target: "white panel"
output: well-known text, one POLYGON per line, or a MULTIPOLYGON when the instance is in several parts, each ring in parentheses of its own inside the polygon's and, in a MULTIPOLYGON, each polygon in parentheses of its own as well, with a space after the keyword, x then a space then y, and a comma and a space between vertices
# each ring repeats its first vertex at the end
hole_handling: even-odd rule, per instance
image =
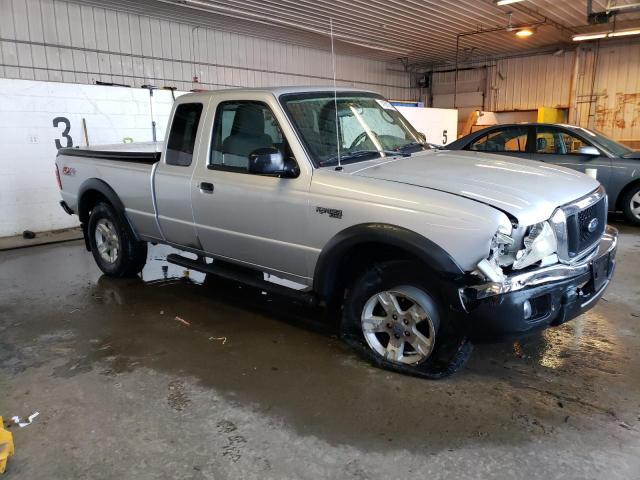
MULTIPOLYGON (((3 156, 0 165, 0 210, 3 214, 0 218, 0 236, 17 234, 25 229, 39 231, 74 226, 78 218, 66 215, 59 207, 59 195, 54 175, 54 163, 56 152, 55 140, 59 139, 64 147, 68 142, 60 136, 65 127, 62 121, 57 128, 53 128, 53 118, 60 117, 68 118, 71 128, 69 133, 74 145, 84 145, 82 130, 82 118, 86 119, 89 139, 92 144, 122 143, 127 136, 135 141, 151 141, 151 123, 148 91, 139 89, 17 80, 0 79, 0 89, 3 93, 3 100, 0 104, 0 135, 4 140, 3 156)), ((172 102, 171 94, 167 91, 154 92, 154 117, 158 126, 158 138, 163 138, 172 102)))
POLYGON ((435 145, 445 145, 451 142, 457 138, 458 111, 454 109, 424 108, 416 107, 396 107, 402 114, 412 125, 418 131, 425 134, 427 141, 435 145))

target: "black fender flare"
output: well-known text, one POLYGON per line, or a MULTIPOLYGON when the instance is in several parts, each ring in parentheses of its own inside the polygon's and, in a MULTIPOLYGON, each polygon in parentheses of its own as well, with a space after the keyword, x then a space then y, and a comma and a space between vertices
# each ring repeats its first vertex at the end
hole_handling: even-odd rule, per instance
POLYGON ((92 191, 97 192, 106 198, 116 211, 116 212, 130 229, 136 240, 137 236, 125 214, 125 206, 115 191, 105 182, 97 178, 91 178, 84 181, 81 185, 78 191, 78 204, 77 209, 85 241, 85 245, 88 251, 90 251, 90 245, 88 235, 87 227, 91 206, 87 204, 87 193, 92 191))
POLYGON ((452 257, 444 249, 427 238, 411 230, 395 225, 383 223, 365 223, 349 227, 341 231, 329 240, 322 250, 315 267, 313 283, 313 289, 321 298, 325 299, 330 297, 340 265, 348 251, 360 244, 373 243, 380 243, 399 248, 417 258, 426 265, 442 279, 451 280, 462 277, 465 273, 452 257))
POLYGON ((125 209, 124 205, 114 190, 104 181, 96 178, 91 178, 84 181, 81 185, 78 192, 78 214, 81 222, 85 223, 88 219, 88 216, 90 209, 86 204, 86 193, 90 191, 95 191, 103 195, 120 214, 124 215, 125 209))

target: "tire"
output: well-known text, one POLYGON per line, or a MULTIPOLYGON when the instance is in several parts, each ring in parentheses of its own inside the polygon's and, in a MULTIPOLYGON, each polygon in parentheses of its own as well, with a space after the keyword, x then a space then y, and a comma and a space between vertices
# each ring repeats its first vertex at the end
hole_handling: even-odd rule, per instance
POLYGON ((135 240, 133 233, 126 222, 115 210, 110 204, 100 202, 92 209, 88 224, 88 237, 93 256, 99 268, 108 276, 121 278, 135 276, 141 272, 146 262, 147 254, 147 242, 140 242, 135 240))
POLYGON ((373 364, 385 369, 430 379, 440 379, 453 374, 465 365, 473 350, 473 345, 465 336, 457 332, 454 326, 444 316, 444 308, 433 283, 434 279, 423 273, 416 271, 414 263, 405 261, 391 261, 374 265, 358 276, 349 289, 344 301, 341 325, 341 337, 353 348, 373 364))
POLYGON ((634 186, 628 191, 625 194, 622 199, 622 209, 626 220, 631 224, 636 226, 640 226, 640 184, 634 186))

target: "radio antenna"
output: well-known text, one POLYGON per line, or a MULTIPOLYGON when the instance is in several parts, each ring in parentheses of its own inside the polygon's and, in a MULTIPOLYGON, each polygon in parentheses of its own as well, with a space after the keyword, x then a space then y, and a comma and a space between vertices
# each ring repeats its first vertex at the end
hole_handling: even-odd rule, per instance
POLYGON ((337 98, 336 73, 336 60, 334 47, 333 26, 332 18, 330 18, 330 28, 331 50, 332 57, 333 79, 334 98, 335 118, 336 137, 337 157, 338 165, 336 170, 342 170, 341 163, 341 152, 340 145, 339 124, 337 98))

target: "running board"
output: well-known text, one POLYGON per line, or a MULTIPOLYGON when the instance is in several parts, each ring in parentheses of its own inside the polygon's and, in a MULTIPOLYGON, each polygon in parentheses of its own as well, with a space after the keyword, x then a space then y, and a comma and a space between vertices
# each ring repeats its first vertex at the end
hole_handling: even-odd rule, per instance
POLYGON ((301 291, 290 288, 264 280, 262 272, 241 267, 237 268, 229 267, 222 265, 215 261, 209 264, 202 260, 195 260, 184 257, 178 254, 169 254, 167 257, 167 262, 198 271, 207 274, 211 274, 232 281, 240 283, 271 293, 275 295, 287 297, 301 302, 310 306, 314 306, 318 303, 316 295, 307 291, 301 291))

